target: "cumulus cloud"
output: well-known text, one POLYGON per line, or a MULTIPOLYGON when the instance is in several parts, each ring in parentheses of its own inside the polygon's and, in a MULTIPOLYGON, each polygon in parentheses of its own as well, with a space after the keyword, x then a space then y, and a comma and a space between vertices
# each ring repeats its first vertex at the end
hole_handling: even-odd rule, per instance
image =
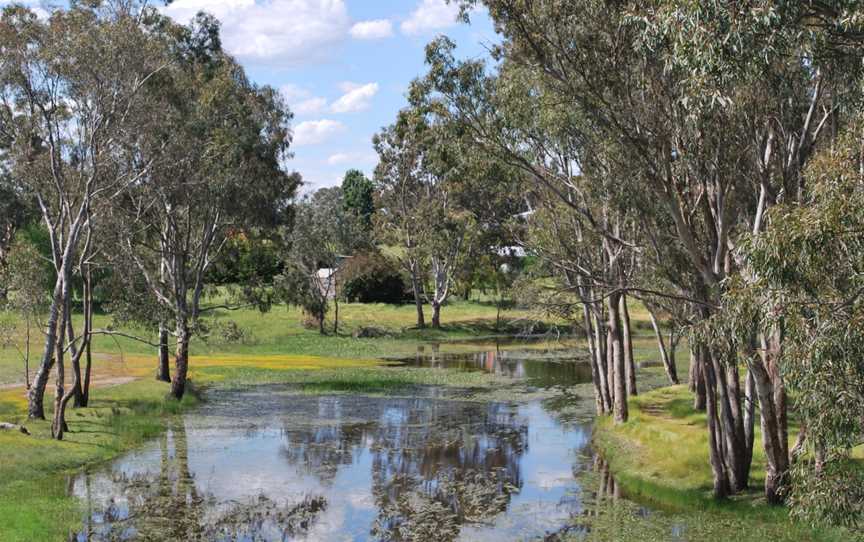
POLYGON ((317 114, 325 110, 327 105, 326 99, 314 95, 309 90, 293 84, 286 84, 279 88, 281 92, 293 113, 300 116, 317 114))
POLYGON ((327 164, 332 165, 359 164, 368 164, 374 162, 377 158, 377 154, 370 152, 340 152, 332 155, 327 158, 327 164))
POLYGON ((353 38, 365 40, 378 39, 390 37, 393 35, 392 23, 386 19, 378 19, 358 22, 353 25, 350 30, 350 34, 353 38))
POLYGON ((331 111, 335 113, 346 113, 362 111, 369 108, 371 101, 377 93, 379 89, 379 85, 375 82, 362 85, 351 83, 342 83, 341 90, 345 93, 331 105, 331 111))
POLYGON ((300 123, 295 127, 294 132, 293 144, 297 146, 321 144, 328 140, 332 136, 342 132, 346 129, 345 125, 340 122, 328 119, 322 119, 313 121, 305 121, 300 123))
POLYGON ((403 33, 409 35, 416 35, 431 31, 440 30, 454 25, 458 23, 459 6, 455 3, 448 4, 445 0, 422 0, 420 4, 416 7, 407 20, 403 21, 400 26, 403 33))
POLYGON ((176 0, 162 9, 165 13, 181 23, 187 23, 200 11, 211 13, 222 23, 222 36, 224 45, 227 50, 241 59, 270 65, 289 66, 311 62, 325 57, 335 44, 344 39, 350 27, 350 20, 344 0, 223 0, 176 0))

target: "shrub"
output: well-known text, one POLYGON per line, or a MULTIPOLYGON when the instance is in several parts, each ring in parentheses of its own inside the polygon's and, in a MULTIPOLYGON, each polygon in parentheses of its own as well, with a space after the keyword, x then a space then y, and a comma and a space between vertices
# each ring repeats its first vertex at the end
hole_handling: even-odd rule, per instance
POLYGON ((393 262, 379 252, 367 252, 357 254, 345 262, 339 271, 342 297, 349 302, 374 303, 375 302, 397 304, 403 301, 405 293, 405 284, 398 268, 393 262))

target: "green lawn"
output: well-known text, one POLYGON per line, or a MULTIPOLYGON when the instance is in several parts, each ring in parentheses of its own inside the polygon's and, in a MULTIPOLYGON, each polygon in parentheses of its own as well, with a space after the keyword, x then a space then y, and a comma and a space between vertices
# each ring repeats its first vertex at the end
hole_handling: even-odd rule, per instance
MULTIPOLYGON (((412 355, 423 341, 448 341, 511 333, 520 330, 538 315, 529 311, 516 309, 502 312, 502 325, 496 330, 496 307, 492 304, 454 300, 442 309, 442 330, 419 330, 415 328, 416 310, 413 305, 359 304, 339 304, 339 335, 332 334, 332 310, 328 322, 328 335, 322 337, 316 330, 304 327, 301 311, 295 307, 277 306, 265 314, 253 309, 217 311, 207 318, 207 323, 218 322, 208 337, 194 337, 191 348, 192 355, 203 356, 229 354, 249 356, 280 355, 304 355, 346 358, 376 358, 412 355), (387 330, 391 336, 375 339, 353 339, 352 334, 356 328, 373 326, 387 330), (218 327, 232 321, 242 330, 244 337, 238 341, 225 341, 218 327)), ((154 356, 154 349, 149 345, 123 337, 102 335, 94 337, 94 352, 111 355, 112 360, 117 361, 120 355, 131 358, 143 355, 154 356)), ((0 385, 23 381, 23 363, 14 348, 0 348, 0 385)), ((37 329, 31 333, 31 369, 37 365, 43 333, 37 329)), ((131 328, 123 330, 154 342, 156 338, 151 331, 131 328)), ((109 317, 97 313, 94 324, 96 328, 105 328, 112 324, 109 317)), ((0 321, 14 319, 13 315, 0 312, 0 321)), ((23 332, 19 328, 17 341, 23 347, 23 332)))
MULTIPOLYGON (((758 427, 754 451, 749 490, 724 502, 718 502, 711 497, 712 476, 708 459, 706 415, 692 409, 692 396, 685 385, 657 388, 629 401, 630 415, 628 422, 616 426, 608 416, 597 421, 594 438, 595 445, 608 464, 624 495, 664 511, 656 515, 657 529, 670 528, 676 523, 691 535, 686 538, 693 540, 724 540, 734 531, 736 540, 828 541, 850 540, 851 533, 840 529, 823 528, 815 529, 790 519, 786 508, 767 506, 763 497, 765 459, 758 427)), ((614 515, 614 522, 606 518, 598 523, 598 528, 611 537, 625 536, 639 526, 624 515, 614 515)), ((796 427, 791 427, 791 438, 795 439, 796 427)))

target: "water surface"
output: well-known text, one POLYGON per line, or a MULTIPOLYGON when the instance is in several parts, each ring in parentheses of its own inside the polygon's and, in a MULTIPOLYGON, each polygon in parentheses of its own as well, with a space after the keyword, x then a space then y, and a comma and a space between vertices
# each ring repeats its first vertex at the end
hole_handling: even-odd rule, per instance
POLYGON ((483 350, 468 352, 441 352, 438 344, 421 345, 414 356, 398 358, 397 361, 410 366, 485 372, 515 379, 524 379, 532 385, 548 388, 559 386, 565 387, 591 382, 591 367, 585 353, 578 350, 532 348, 502 349, 496 344, 486 346, 483 350))
POLYGON ((87 511, 84 527, 74 536, 78 540, 489 540, 541 539, 568 527, 583 513, 584 494, 576 475, 591 466, 586 452, 591 434, 590 424, 562 420, 538 402, 523 404, 471 402, 445 399, 439 389, 427 388, 420 397, 308 396, 284 386, 261 386, 245 391, 213 392, 204 406, 184 416, 166 435, 98 470, 80 475, 74 480, 73 492, 84 500, 87 511))

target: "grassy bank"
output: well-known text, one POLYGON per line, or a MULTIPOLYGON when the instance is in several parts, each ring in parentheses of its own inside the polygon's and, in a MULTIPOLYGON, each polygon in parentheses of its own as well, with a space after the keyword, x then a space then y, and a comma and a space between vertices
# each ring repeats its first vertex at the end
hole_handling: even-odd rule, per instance
MULTIPOLYGON (((90 408, 84 409, 69 409, 68 420, 71 431, 66 433, 63 442, 50 439, 50 421, 30 421, 25 424, 31 436, 11 431, 0 431, 0 540, 7 542, 66 539, 71 528, 80 524, 81 518, 78 501, 68 496, 70 475, 77 470, 110 459, 160 433, 170 417, 198 401, 193 391, 182 402, 166 401, 167 385, 148 380, 94 390, 90 408)), ((23 422, 26 415, 26 405, 19 389, 0 393, 0 420, 23 422)))
POLYGON ((686 386, 672 386, 651 391, 630 400, 630 419, 626 424, 615 425, 609 417, 598 420, 594 437, 596 447, 607 462, 623 496, 659 510, 648 522, 637 522, 634 515, 613 508, 596 523, 597 534, 603 539, 613 540, 639 533, 634 539, 652 539, 652 529, 660 533, 682 532, 685 539, 698 540, 724 540, 734 531, 736 540, 820 541, 851 540, 851 533, 838 529, 822 528, 816 529, 792 520, 785 508, 767 506, 762 495, 765 461, 761 440, 757 430, 750 484, 751 489, 724 502, 717 502, 711 497, 712 477, 709 463, 705 414, 692 409, 692 398, 686 386))
MULTIPOLYGON (((442 310, 442 330, 415 329, 416 309, 411 305, 400 305, 344 303, 339 306, 339 334, 333 334, 332 313, 327 323, 328 335, 324 336, 304 325, 302 312, 295 307, 276 305, 267 314, 251 308, 232 311, 216 311, 209 313, 205 322, 210 333, 194 338, 191 347, 192 356, 212 356, 241 355, 245 357, 283 355, 297 355, 345 358, 376 358, 413 355, 421 344, 432 341, 450 341, 509 334, 524 328, 536 315, 529 311, 517 309, 502 311, 499 326, 497 309, 493 304, 470 301, 453 300, 442 310), (351 336, 354 331, 365 327, 376 327, 386 332, 386 336, 369 339, 356 339, 351 336)), ((93 349, 97 352, 96 373, 110 371, 125 362, 134 365, 137 356, 155 356, 151 345, 118 336, 94 336, 93 349)), ((23 363, 14 347, 0 345, 0 385, 24 381, 23 363)), ((37 328, 31 332, 31 371, 35 369, 42 346, 42 334, 37 328)), ((126 327, 121 330, 155 343, 156 337, 152 331, 126 327)), ((97 313, 93 326, 104 329, 112 325, 111 317, 97 313)), ((24 331, 19 321, 15 342, 23 349, 24 331)), ((16 316, 0 311, 0 322, 17 322, 16 316)))
MULTIPOLYGON (((0 420, 25 424, 32 435, 0 430, 0 541, 66 540, 71 529, 80 524, 82 513, 77 500, 69 496, 71 475, 83 468, 109 460, 159 434, 175 415, 200 401, 196 393, 190 393, 179 403, 166 398, 168 385, 143 377, 151 372, 152 359, 146 355, 125 357, 125 371, 143 376, 126 384, 93 388, 90 408, 68 410, 69 431, 61 442, 50 439, 50 421, 26 421, 26 404, 22 389, 0 391, 0 420)), ((193 357, 191 379, 197 389, 215 386, 229 387, 273 383, 289 383, 308 393, 410 393, 416 386, 433 385, 461 390, 463 399, 475 394, 493 397, 496 392, 521 395, 527 390, 513 388, 513 382, 486 373, 384 367, 380 360, 281 355, 275 356, 248 356, 224 354, 193 357)), ((49 420, 51 398, 46 396, 49 420)))

